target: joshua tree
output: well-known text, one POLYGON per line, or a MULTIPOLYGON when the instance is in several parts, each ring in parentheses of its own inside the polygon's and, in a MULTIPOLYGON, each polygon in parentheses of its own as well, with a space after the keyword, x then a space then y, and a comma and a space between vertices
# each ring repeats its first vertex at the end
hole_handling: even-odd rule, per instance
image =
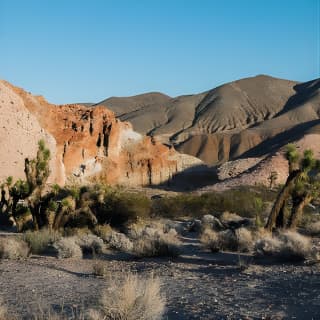
POLYGON ((29 195, 27 198, 28 206, 31 212, 33 218, 34 228, 38 229, 42 223, 41 218, 40 210, 41 206, 41 198, 43 190, 50 173, 49 166, 50 154, 50 150, 46 148, 44 140, 40 140, 38 143, 38 150, 36 158, 32 160, 25 159, 25 172, 27 181, 29 188, 29 195))
POLYGON ((20 200, 24 200, 29 194, 29 187, 26 181, 19 179, 12 185, 13 179, 11 176, 0 186, 1 191, 0 210, 1 213, 6 220, 6 224, 11 218, 16 225, 19 211, 18 204, 20 200))
POLYGON ((295 146, 291 144, 287 146, 286 158, 288 159, 289 167, 289 174, 286 183, 280 192, 274 204, 265 227, 267 230, 272 231, 274 227, 279 228, 287 227, 290 228, 295 228, 302 214, 304 207, 318 194, 319 184, 316 179, 318 172, 319 174, 320 168, 319 161, 315 160, 313 154, 312 150, 305 150, 302 159, 300 156, 295 146), (292 199, 292 205, 291 214, 287 224, 285 220, 285 212, 289 199, 292 199))

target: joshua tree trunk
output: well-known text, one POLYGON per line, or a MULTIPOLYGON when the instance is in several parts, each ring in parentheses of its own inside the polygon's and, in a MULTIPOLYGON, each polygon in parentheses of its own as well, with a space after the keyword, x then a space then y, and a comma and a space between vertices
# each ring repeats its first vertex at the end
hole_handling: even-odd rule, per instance
POLYGON ((61 226, 61 221, 64 215, 67 214, 68 214, 68 208, 62 206, 58 211, 55 216, 52 227, 54 230, 58 230, 61 226))
POLYGON ((300 171, 301 170, 296 170, 289 174, 289 177, 288 177, 285 185, 279 194, 273 207, 270 214, 266 225, 265 228, 266 229, 271 232, 274 227, 275 227, 278 217, 278 216, 291 194, 292 189, 294 188, 296 179, 299 177, 300 171))
POLYGON ((288 200, 289 199, 285 200, 282 206, 276 219, 276 228, 284 228, 286 224, 285 217, 286 206, 288 201, 288 200))
POLYGON ((37 187, 27 199, 29 207, 32 215, 34 228, 35 230, 39 230, 39 229, 41 226, 41 217, 40 213, 41 203, 41 189, 37 187))
POLYGON ((290 217, 288 223, 287 227, 291 229, 296 229, 297 226, 302 216, 304 207, 310 203, 313 198, 310 194, 307 194, 304 196, 298 201, 293 205, 290 217))

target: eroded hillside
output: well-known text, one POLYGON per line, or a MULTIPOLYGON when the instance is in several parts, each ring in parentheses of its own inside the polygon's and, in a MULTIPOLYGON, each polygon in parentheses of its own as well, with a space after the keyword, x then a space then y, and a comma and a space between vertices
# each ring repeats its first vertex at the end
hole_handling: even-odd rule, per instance
POLYGON ((2 163, 0 177, 4 180, 9 174, 17 178, 23 176, 24 160, 27 157, 31 158, 35 156, 38 140, 44 137, 52 151, 53 157, 51 164, 52 177, 51 181, 63 184, 67 181, 72 182, 76 181, 97 180, 112 184, 141 185, 157 184, 169 180, 173 174, 190 167, 201 164, 201 160, 185 155, 181 155, 172 148, 163 145, 152 138, 144 136, 132 130, 131 124, 127 122, 122 122, 116 119, 113 112, 103 107, 91 108, 79 105, 54 105, 49 103, 42 97, 36 97, 2 80, 0 95, 1 107, 5 116, 1 118, 1 130, 0 135, 4 142, 1 144, 2 152, 7 157, 2 157, 2 163))
POLYGON ((106 106, 115 111, 117 116, 122 120, 129 120, 133 125, 134 129, 141 133, 155 136, 162 141, 173 145, 180 151, 198 157, 209 164, 217 164, 243 156, 254 157, 269 153, 273 142, 277 142, 277 147, 282 146, 294 139, 300 138, 308 131, 319 124, 320 104, 320 80, 315 80, 305 83, 300 83, 262 75, 254 77, 243 79, 229 83, 200 94, 182 96, 174 98, 159 94, 153 93, 124 98, 109 98, 95 105, 106 106), (271 139, 271 143, 267 142, 271 139))

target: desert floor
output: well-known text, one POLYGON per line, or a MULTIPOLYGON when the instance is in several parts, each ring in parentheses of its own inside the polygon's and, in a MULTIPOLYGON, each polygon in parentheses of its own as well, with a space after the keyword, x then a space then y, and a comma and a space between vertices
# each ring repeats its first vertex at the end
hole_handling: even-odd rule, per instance
POLYGON ((281 264, 265 260, 257 260, 249 255, 240 255, 233 253, 211 253, 202 249, 197 239, 190 237, 182 238, 184 251, 180 258, 170 259, 166 258, 136 259, 124 254, 112 253, 95 258, 103 261, 107 270, 107 275, 103 278, 94 276, 92 271, 95 260, 90 257, 79 259, 59 259, 48 256, 33 256, 26 260, 0 260, 0 295, 9 307, 9 311, 27 319, 29 313, 40 305, 44 308, 58 308, 62 304, 68 309, 86 308, 97 303, 102 289, 108 286, 110 282, 122 277, 126 271, 133 271, 142 274, 152 273, 159 276, 162 282, 162 291, 167 299, 166 319, 320 319, 320 268, 317 264, 311 265, 303 263, 295 264, 289 263, 281 264))

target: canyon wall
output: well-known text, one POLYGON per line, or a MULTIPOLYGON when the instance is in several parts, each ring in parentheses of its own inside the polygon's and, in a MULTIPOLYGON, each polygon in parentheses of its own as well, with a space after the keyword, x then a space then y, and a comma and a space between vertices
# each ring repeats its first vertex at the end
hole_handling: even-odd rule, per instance
POLYGON ((87 107, 75 104, 67 105, 55 105, 48 103, 42 96, 34 96, 19 88, 13 86, 5 81, 1 81, 0 101, 3 115, 0 132, 2 153, 7 153, 6 157, 1 156, 1 167, 0 176, 1 180, 10 175, 19 178, 23 177, 24 157, 35 158, 37 147, 37 141, 41 138, 45 139, 52 153, 50 182, 55 182, 59 184, 93 181, 134 186, 141 185, 154 185, 168 181, 176 173, 191 167, 203 164, 200 160, 191 156, 179 154, 174 148, 165 146, 151 137, 147 137, 133 131, 131 124, 116 119, 113 112, 104 107, 87 107), (11 163, 10 158, 17 163, 11 163))

